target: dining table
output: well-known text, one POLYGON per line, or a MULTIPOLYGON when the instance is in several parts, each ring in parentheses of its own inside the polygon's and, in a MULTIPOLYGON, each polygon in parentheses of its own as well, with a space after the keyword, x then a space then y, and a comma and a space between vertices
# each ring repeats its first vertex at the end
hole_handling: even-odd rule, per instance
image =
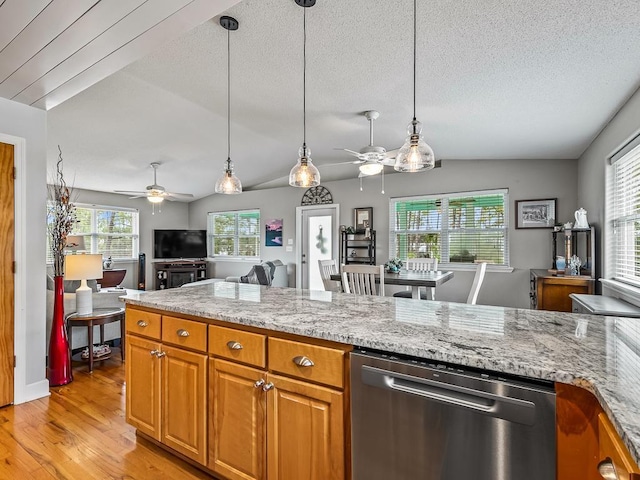
MULTIPOLYGON (((454 271, 427 271, 405 270, 402 269, 397 272, 389 272, 385 271, 384 276, 384 281, 385 285, 397 285, 410 286, 412 289, 412 298, 416 299, 420 299, 420 287, 426 287, 427 295, 427 299, 431 300, 435 300, 435 295, 433 291, 436 287, 454 278, 454 271)), ((341 274, 331 274, 331 280, 341 281, 341 274)))

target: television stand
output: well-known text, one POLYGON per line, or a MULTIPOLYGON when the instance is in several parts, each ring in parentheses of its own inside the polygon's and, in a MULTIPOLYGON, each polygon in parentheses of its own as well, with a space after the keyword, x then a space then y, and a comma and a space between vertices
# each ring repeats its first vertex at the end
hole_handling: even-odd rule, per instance
POLYGON ((204 260, 171 260, 163 261, 153 262, 154 278, 154 289, 157 290, 180 287, 184 284, 206 279, 207 277, 207 262, 204 260))

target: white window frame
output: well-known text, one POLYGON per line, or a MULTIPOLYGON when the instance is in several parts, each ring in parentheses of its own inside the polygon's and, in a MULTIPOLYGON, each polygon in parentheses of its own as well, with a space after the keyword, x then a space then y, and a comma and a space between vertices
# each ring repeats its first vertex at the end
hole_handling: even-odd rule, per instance
MULTIPOLYGON (((605 239, 603 284, 625 295, 629 295, 640 301, 640 275, 630 275, 620 260, 619 256, 640 256, 633 245, 634 239, 630 239, 628 243, 624 243, 623 229, 626 224, 640 220, 640 214, 629 214, 629 205, 625 205, 627 199, 634 198, 635 194, 640 192, 640 180, 635 180, 629 169, 636 167, 640 172, 640 135, 638 135, 609 157, 606 172, 605 219, 605 239), (618 169, 625 169, 625 174, 617 176, 618 169), (625 254, 620 253, 620 249, 625 249, 625 254), (628 207, 625 213, 620 210, 625 210, 624 206, 628 207), (624 192, 624 196, 619 195, 624 192)), ((640 200, 634 205, 640 206, 640 200)))
POLYGON ((235 260, 248 260, 252 261, 259 260, 262 247, 262 234, 261 213, 260 209, 250 209, 236 210, 207 212, 207 250, 209 258, 235 260), (235 233, 232 235, 234 240, 234 253, 231 255, 214 255, 213 250, 213 239, 215 236, 213 232, 213 226, 215 215, 235 215, 235 233), (239 215, 244 213, 249 214, 257 213, 258 217, 258 250, 254 256, 238 255, 239 242, 238 225, 238 221, 239 215))
MULTIPOLYGON (((495 230, 504 232, 504 264, 489 264, 486 270, 498 272, 510 272, 514 270, 510 265, 509 230, 510 230, 509 195, 509 188, 485 190, 411 196, 390 198, 389 203, 389 258, 396 256, 396 235, 395 224, 396 204, 401 202, 438 200, 442 201, 442 224, 440 229, 414 231, 418 233, 427 233, 431 232, 440 234, 440 257, 448 259, 450 254, 449 249, 449 238, 450 230, 448 224, 449 219, 448 210, 448 199, 464 196, 477 196, 502 194, 504 198, 504 226, 495 230)), ((448 270, 475 270, 475 264, 469 263, 439 261, 439 265, 448 270)))
MULTIPOLYGON (((75 203, 75 207, 89 210, 91 211, 90 232, 76 232, 91 238, 91 242, 86 245, 87 249, 86 253, 98 254, 98 238, 109 236, 106 234, 97 232, 97 218, 96 211, 101 210, 121 212, 128 212, 134 214, 133 233, 129 234, 118 233, 117 236, 128 236, 132 237, 132 257, 112 257, 113 262, 127 262, 137 260, 139 252, 139 210, 134 208, 121 207, 102 205, 75 203)), ((47 259, 50 255, 49 249, 47 252, 47 259)), ((47 264, 51 264, 52 260, 47 260, 47 264)), ((71 234, 77 234, 73 230, 71 234)))

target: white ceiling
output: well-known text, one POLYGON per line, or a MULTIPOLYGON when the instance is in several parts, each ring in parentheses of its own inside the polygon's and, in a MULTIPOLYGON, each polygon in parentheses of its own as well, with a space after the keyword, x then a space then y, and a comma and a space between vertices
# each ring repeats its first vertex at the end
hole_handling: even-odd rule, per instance
MULTIPOLYGON (((439 159, 517 159, 578 158, 613 115, 640 85, 640 11, 636 0, 471 0, 418 0, 418 56, 417 115, 424 125, 425 137, 439 159)), ((226 32, 215 17, 176 38, 177 28, 170 29, 173 37, 143 57, 84 90, 83 86, 65 97, 53 95, 24 97, 32 86, 7 96, 4 81, 0 86, 0 95, 52 110, 48 110, 49 162, 55 162, 58 143, 63 147, 66 171, 75 172, 75 187, 104 191, 142 189, 152 181, 151 161, 161 162, 157 182, 172 191, 193 193, 198 198, 209 195, 226 159, 226 32)), ((368 143, 368 125, 361 112, 372 108, 380 111, 375 141, 391 150, 402 144, 412 113, 412 0, 320 0, 307 13, 307 142, 324 181, 357 176, 357 166, 326 167, 322 165, 351 159, 336 148, 360 149, 368 143)), ((302 139, 302 9, 291 0, 244 0, 224 12, 239 19, 241 29, 231 33, 232 159, 245 189, 286 184, 286 175, 295 162, 302 139)), ((101 2, 75 0, 79 4, 97 3, 94 22, 104 28, 103 16, 114 16, 101 2)), ((11 42, 0 54, 0 78, 14 67, 4 65, 11 42)), ((187 2, 138 1, 118 4, 183 4, 187 2)), ((25 57, 32 45, 24 43, 18 50, 25 57)), ((88 23, 81 33, 96 33, 88 23)), ((6 0, 0 11, 10 5, 21 0, 6 0)), ((0 45, 5 34, 0 19, 0 45)))

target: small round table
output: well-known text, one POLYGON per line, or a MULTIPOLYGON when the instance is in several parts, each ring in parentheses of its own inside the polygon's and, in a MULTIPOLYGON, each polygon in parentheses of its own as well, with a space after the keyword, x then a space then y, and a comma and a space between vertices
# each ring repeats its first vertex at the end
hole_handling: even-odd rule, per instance
MULTIPOLYGON (((94 361, 93 352, 93 326, 100 326, 100 342, 104 344, 104 325, 115 322, 120 321, 121 337, 121 357, 124 362, 125 337, 124 314, 125 308, 115 307, 109 308, 96 308, 90 314, 84 315, 80 315, 76 313, 71 314, 66 317, 69 343, 70 349, 72 348, 72 327, 84 327, 88 328, 88 334, 89 356, 88 360, 89 366, 89 372, 93 372, 93 365, 94 361)), ((107 359, 108 356, 97 358, 97 360, 107 359)))

